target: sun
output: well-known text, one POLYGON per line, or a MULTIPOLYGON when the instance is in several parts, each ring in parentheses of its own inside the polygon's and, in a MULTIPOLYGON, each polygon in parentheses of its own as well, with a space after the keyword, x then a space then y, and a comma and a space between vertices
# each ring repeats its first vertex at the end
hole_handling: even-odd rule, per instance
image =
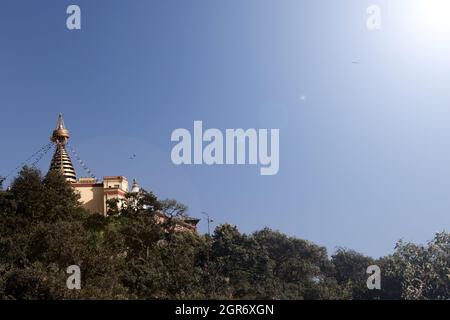
POLYGON ((446 33, 450 32, 450 0, 419 0, 417 6, 417 15, 421 17, 420 26, 428 30, 422 30, 428 33, 446 33))
POLYGON ((450 68, 450 61, 448 57, 450 56, 450 0, 398 0, 390 2, 384 11, 386 16, 384 20, 388 24, 382 28, 386 31, 390 31, 384 33, 390 47, 394 52, 402 55, 402 62, 409 63, 415 67, 421 66, 424 72, 441 72, 445 69, 447 72, 450 68))
POLYGON ((397 18, 396 23, 401 32, 398 39, 398 43, 406 44, 408 43, 417 55, 422 55, 428 58, 436 59, 439 54, 446 55, 446 60, 448 60, 448 55, 450 51, 450 0, 405 0, 396 3, 395 8, 397 18))

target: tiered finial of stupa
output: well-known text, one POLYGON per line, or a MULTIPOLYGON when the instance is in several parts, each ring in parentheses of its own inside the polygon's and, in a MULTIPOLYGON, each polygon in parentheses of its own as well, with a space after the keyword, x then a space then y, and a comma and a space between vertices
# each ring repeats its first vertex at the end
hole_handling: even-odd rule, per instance
POLYGON ((76 181, 76 174, 70 158, 67 152, 65 147, 68 141, 69 137, 69 131, 65 128, 63 118, 61 112, 58 117, 58 121, 56 129, 54 130, 50 140, 56 145, 56 149, 51 162, 50 170, 59 170, 68 182, 75 183, 76 181))

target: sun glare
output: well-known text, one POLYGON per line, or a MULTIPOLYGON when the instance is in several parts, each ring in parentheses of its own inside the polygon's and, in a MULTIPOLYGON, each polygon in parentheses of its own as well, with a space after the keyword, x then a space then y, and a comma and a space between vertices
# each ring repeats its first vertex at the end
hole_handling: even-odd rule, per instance
POLYGON ((417 7, 417 13, 421 18, 421 27, 429 29, 424 31, 428 33, 446 33, 450 32, 450 0, 419 0, 417 7))
POLYGON ((417 62, 419 58, 423 58, 427 60, 427 64, 432 63, 442 65, 445 61, 445 64, 450 66, 448 58, 450 51, 450 0, 404 0, 402 1, 394 2, 390 5, 390 9, 394 12, 392 16, 393 25, 397 26, 395 35, 396 39, 396 45, 401 46, 406 49, 410 58, 417 62))

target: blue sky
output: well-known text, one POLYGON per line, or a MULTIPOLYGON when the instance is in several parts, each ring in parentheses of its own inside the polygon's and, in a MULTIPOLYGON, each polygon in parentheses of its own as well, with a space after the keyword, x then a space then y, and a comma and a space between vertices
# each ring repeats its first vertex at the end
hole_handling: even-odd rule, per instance
MULTIPOLYGON (((175 198, 189 206, 191 215, 202 218, 201 211, 207 211, 217 224, 227 222, 238 225, 243 232, 251 232, 266 226, 326 246, 331 253, 340 245, 376 257, 392 252, 396 241, 402 239, 424 243, 436 232, 450 228, 450 90, 448 30, 440 30, 422 15, 421 0, 378 1, 272 0, 160 0, 35 1, 2 0, 0 4, 0 65, 1 151, 0 174, 4 174, 46 143, 56 123, 58 112, 62 112, 72 135, 71 143, 96 176, 117 175, 138 178, 141 185, 163 197, 175 198), (174 166, 171 161, 171 132, 178 128, 193 129, 193 120, 202 120, 205 128, 280 128, 280 170, 276 176, 260 176, 258 166, 174 166), (66 7, 71 4, 80 5, 82 12, 82 30, 66 30, 66 7), (366 28, 366 8, 375 3, 382 9, 382 30, 370 31, 366 28)), ((39 165, 44 170, 48 170, 48 156, 39 165)), ((206 223, 203 219, 199 229, 206 232, 206 223)))

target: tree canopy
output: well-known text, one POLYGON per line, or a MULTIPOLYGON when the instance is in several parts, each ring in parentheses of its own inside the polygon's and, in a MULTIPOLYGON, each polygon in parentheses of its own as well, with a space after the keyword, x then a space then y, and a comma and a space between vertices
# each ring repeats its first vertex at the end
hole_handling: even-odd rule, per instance
POLYGON ((44 176, 34 168, 24 167, 7 190, 0 190, 0 299, 448 299, 450 295, 450 234, 440 232, 426 246, 400 241, 396 246, 395 253, 376 260, 354 251, 341 248, 329 256, 325 248, 308 241, 285 235, 267 228, 250 234, 241 233, 236 226, 226 224, 218 226, 211 236, 188 232, 177 232, 171 227, 179 217, 187 216, 187 207, 174 200, 160 200, 152 192, 142 191, 137 194, 128 194, 122 206, 110 200, 108 215, 92 214, 83 209, 76 193, 59 173, 51 172, 44 176), (82 283, 81 290, 69 290, 66 285, 67 275, 66 270, 69 265, 80 266, 82 283), (381 290, 368 290, 366 283, 369 276, 366 271, 371 264, 381 268, 381 290), (162 224, 154 217, 163 212, 168 218, 162 224))

